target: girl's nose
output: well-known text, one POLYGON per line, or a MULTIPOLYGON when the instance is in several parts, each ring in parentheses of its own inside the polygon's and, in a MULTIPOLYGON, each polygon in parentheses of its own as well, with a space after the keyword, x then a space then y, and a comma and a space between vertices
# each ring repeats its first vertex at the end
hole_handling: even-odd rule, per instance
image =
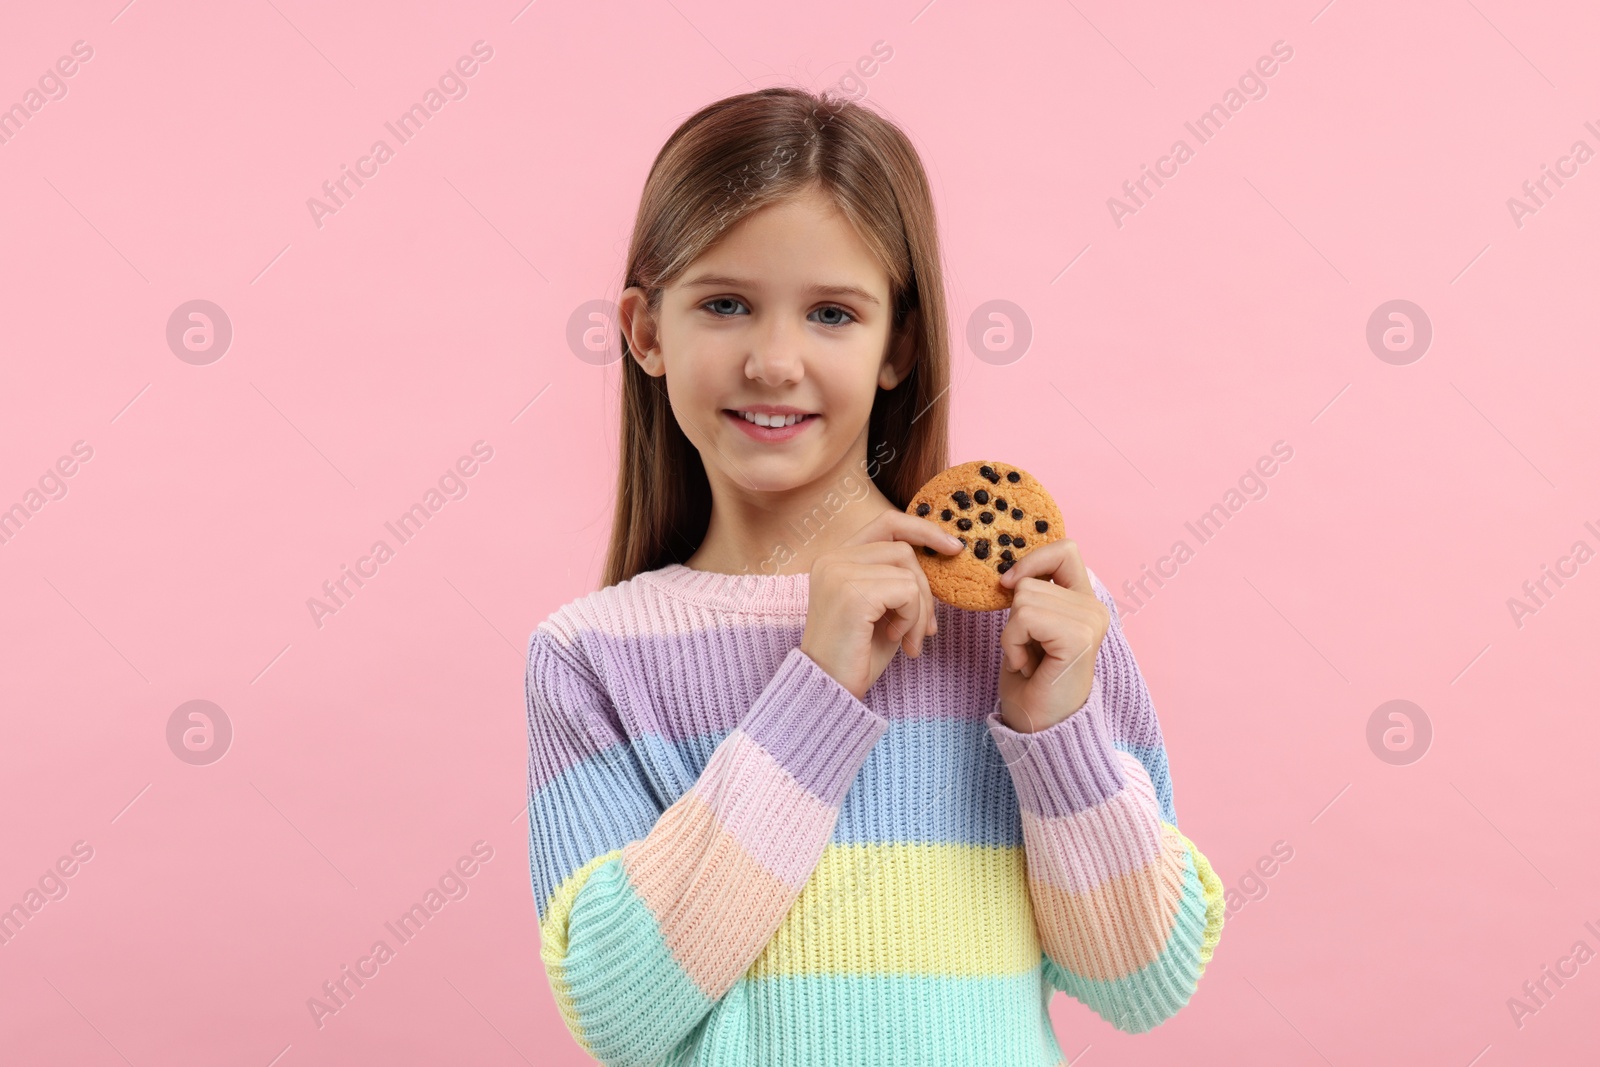
POLYGON ((747 358, 745 371, 748 377, 773 385, 799 381, 803 375, 803 355, 804 333, 799 330, 778 325, 758 336, 747 358))

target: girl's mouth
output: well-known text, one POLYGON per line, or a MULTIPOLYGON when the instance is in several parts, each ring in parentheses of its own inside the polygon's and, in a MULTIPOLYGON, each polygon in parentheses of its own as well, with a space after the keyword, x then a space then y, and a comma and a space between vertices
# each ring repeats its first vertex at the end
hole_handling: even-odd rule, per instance
POLYGON ((771 442, 786 440, 804 432, 806 428, 820 416, 813 414, 798 416, 791 425, 763 426, 751 421, 734 409, 724 409, 721 416, 732 421, 747 435, 755 440, 771 442))

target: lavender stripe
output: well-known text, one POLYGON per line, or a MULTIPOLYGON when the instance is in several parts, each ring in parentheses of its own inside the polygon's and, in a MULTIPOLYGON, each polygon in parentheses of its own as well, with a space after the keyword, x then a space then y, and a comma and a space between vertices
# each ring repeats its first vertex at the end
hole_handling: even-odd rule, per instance
MULTIPOLYGON (((631 737, 651 733, 673 743, 703 736, 720 736, 735 727, 749 710, 748 696, 742 703, 729 697, 760 692, 790 650, 798 646, 804 634, 803 620, 765 626, 706 622, 708 613, 692 616, 700 625, 677 622, 683 633, 619 636, 602 628, 598 620, 586 619, 571 630, 572 658, 591 663, 614 698, 631 737)), ((941 603, 936 606, 940 630, 919 659, 897 654, 866 695, 865 703, 887 718, 921 718, 931 713, 980 721, 993 704, 999 672, 999 635, 1009 612, 967 612, 941 603), (925 695, 935 686, 942 699, 930 708, 925 695)), ((1134 712, 1114 730, 1120 741, 1148 747, 1161 743, 1156 721, 1134 699, 1134 712)), ((554 634, 540 633, 535 639, 560 644, 554 634)))
POLYGON ((827 804, 838 807, 869 753, 888 727, 888 719, 875 713, 797 647, 790 651, 739 727, 764 748, 806 788, 827 804))
POLYGON ((1102 687, 1097 677, 1083 706, 1067 718, 1046 729, 1030 733, 1017 732, 1006 725, 995 711, 987 719, 995 742, 1009 768, 1022 808, 1044 817, 1056 817, 1088 809, 1116 795, 1127 782, 1107 728, 1102 687))

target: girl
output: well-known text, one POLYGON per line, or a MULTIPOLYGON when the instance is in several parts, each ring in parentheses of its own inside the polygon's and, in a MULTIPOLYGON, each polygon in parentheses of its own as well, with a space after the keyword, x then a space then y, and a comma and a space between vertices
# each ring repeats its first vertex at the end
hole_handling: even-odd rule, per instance
POLYGON ((560 1013, 576 1042, 602 1063, 732 1065, 1063 1064, 1046 1008, 1061 989, 1127 1033, 1149 1031, 1188 1002, 1221 934, 1223 889, 1204 856, 1177 828, 1161 731, 1110 594, 1065 538, 1027 553, 1001 578, 1015 593, 1009 610, 971 613, 933 600, 915 551, 959 552, 960 542, 902 508, 921 483, 946 466, 947 317, 930 191, 916 152, 900 130, 860 105, 778 87, 717 101, 685 121, 654 160, 637 215, 620 309, 623 383, 618 493, 604 588, 560 607, 530 635, 527 660, 531 864, 544 964, 560 1013))

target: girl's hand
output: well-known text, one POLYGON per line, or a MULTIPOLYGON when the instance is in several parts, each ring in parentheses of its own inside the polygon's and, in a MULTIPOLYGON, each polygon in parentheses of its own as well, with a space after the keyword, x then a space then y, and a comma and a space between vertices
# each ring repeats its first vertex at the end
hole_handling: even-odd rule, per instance
POLYGON ((1030 733, 1056 725, 1084 705, 1093 684, 1093 670, 1100 644, 1110 625, 1110 610, 1097 598, 1075 541, 1064 539, 1042 545, 1023 556, 998 580, 1013 589, 1013 601, 1007 623, 1001 633, 1000 720, 1017 732, 1030 733))
POLYGON ((919 657, 924 638, 937 632, 933 599, 925 574, 915 555, 923 544, 949 554, 961 550, 961 543, 932 521, 889 508, 878 515, 842 545, 817 557, 810 570, 808 612, 800 649, 860 700, 884 671, 898 648, 919 657))

